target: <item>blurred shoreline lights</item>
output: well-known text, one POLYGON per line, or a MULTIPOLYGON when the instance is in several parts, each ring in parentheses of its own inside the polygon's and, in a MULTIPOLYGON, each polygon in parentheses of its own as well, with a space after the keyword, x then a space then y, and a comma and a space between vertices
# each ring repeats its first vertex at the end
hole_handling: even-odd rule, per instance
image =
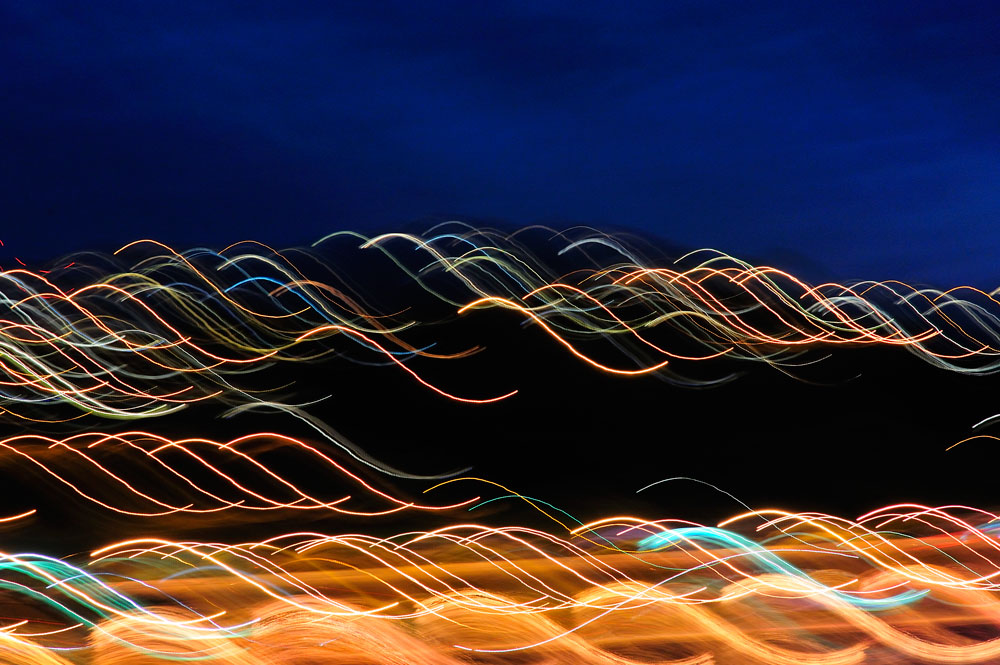
MULTIPOLYGON (((255 243, 178 252, 151 240, 134 243, 113 256, 79 257, 48 273, 19 269, 0 272, 0 404, 8 423, 29 430, 0 440, 0 460, 31 488, 23 500, 70 496, 67 509, 111 516, 130 535, 84 556, 1 554, 0 662, 61 665, 187 661, 248 664, 287 663, 727 663, 985 662, 1000 658, 1000 545, 995 514, 965 506, 893 505, 851 520, 816 512, 748 511, 712 527, 678 519, 650 521, 620 514, 583 525, 553 506, 481 480, 474 498, 412 501, 393 481, 440 480, 462 474, 418 475, 377 460, 317 416, 320 400, 297 383, 298 376, 346 362, 387 365, 442 403, 480 405, 505 400, 518 392, 486 375, 462 385, 462 368, 485 349, 461 324, 479 316, 511 318, 540 330, 552 363, 556 355, 611 377, 654 375, 682 386, 712 385, 733 379, 732 366, 760 362, 791 375, 840 347, 898 347, 950 373, 989 374, 1000 370, 1000 303, 991 292, 965 287, 940 292, 892 281, 810 285, 786 272, 703 250, 672 260, 636 239, 580 228, 560 232, 538 227, 507 234, 453 223, 421 235, 334 233, 307 249, 274 250, 255 243), (316 438, 260 430, 240 436, 164 436, 153 427, 192 405, 227 418, 250 412, 280 415, 316 438), (538 510, 550 527, 481 525, 456 511, 480 509, 498 498, 480 497, 485 486, 538 510), (253 523, 284 535, 223 544, 206 536, 213 514, 234 525, 253 523), (304 530, 306 515, 355 519, 340 536, 304 530), (405 513, 414 528, 386 538, 381 518, 405 513), (114 431, 111 420, 146 426, 114 431), (687 376, 701 366, 711 368, 708 378, 687 376), (444 380, 435 372, 442 365, 456 368, 444 380), (198 534, 178 541, 170 529, 198 534)), ((36 514, 31 508, 4 517, 7 525, 29 527, 36 514)), ((464 492, 475 478, 442 482, 464 492)))

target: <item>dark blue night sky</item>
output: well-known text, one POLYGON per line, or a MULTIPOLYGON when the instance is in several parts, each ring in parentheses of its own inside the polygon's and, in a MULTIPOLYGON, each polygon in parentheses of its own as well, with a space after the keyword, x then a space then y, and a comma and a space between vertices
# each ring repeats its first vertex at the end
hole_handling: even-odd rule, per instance
POLYGON ((280 245, 304 243, 335 229, 386 230, 442 218, 520 225, 539 222, 634 228, 678 247, 707 247, 806 271, 811 278, 899 278, 946 286, 963 281, 993 287, 1000 284, 1000 11, 998 3, 833 2, 788 4, 683 2, 627 3, 253 3, 41 2, 31 0, 0 5, 0 153, 3 256, 39 260, 150 236, 182 246, 219 245, 249 237, 280 245))

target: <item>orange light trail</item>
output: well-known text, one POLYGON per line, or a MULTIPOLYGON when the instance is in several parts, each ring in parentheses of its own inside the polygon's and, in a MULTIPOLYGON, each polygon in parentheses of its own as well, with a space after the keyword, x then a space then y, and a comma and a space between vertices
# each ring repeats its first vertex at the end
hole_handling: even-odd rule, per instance
POLYGON ((423 653, 427 663, 525 663, 573 658, 575 662, 628 663, 674 662, 861 663, 912 657, 936 663, 982 663, 1000 657, 1000 638, 968 637, 968 630, 1000 632, 1000 555, 995 516, 961 507, 896 505, 850 520, 824 514, 757 511, 738 515, 713 527, 621 516, 594 521, 562 536, 526 527, 491 527, 470 523, 384 538, 353 534, 292 533, 259 542, 228 544, 132 538, 97 549, 83 566, 30 554, 0 555, 0 582, 8 589, 2 612, 11 622, 0 629, 0 648, 25 662, 92 663, 148 662, 195 657, 217 663, 283 663, 280 652, 316 663, 375 662, 386 654, 369 650, 381 642, 402 664, 411 653, 423 653))

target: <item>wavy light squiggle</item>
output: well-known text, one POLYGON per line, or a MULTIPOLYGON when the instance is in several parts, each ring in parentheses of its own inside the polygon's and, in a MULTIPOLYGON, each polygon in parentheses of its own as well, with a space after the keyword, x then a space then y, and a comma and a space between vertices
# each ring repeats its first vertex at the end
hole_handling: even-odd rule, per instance
POLYGON ((466 663, 540 662, 633 663, 670 662, 858 663, 910 658, 939 663, 979 663, 1000 657, 1000 547, 995 535, 997 516, 967 508, 899 505, 850 520, 822 514, 762 511, 739 515, 715 527, 665 520, 613 517, 584 525, 565 537, 523 527, 496 528, 467 524, 383 539, 360 535, 289 534, 263 542, 231 545, 149 539, 123 541, 98 550, 84 567, 31 554, 0 557, 0 584, 7 592, 8 610, 25 617, 0 631, 0 646, 27 662, 62 662, 58 649, 70 649, 99 663, 150 662, 180 658, 225 663, 315 662, 466 663))

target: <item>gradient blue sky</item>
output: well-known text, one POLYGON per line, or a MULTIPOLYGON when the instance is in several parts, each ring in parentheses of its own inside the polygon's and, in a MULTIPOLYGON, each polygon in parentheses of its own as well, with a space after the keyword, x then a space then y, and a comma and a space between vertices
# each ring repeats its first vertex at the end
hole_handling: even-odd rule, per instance
POLYGON ((8 2, 0 4, 0 237, 9 255, 40 258, 152 236, 181 245, 223 245, 246 236, 282 245, 306 242, 337 228, 390 229, 428 218, 613 225, 647 231, 681 247, 707 246, 811 272, 814 278, 901 278, 945 286, 958 282, 1000 285, 1000 2, 554 3, 404 2, 400 3, 106 2, 8 2))

